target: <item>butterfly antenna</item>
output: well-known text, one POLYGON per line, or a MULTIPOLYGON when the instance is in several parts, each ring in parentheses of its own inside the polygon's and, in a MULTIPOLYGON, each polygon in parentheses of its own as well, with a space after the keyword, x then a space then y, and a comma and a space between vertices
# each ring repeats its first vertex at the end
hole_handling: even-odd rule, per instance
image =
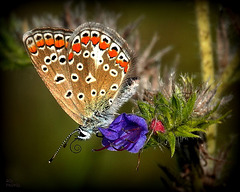
POLYGON ((79 128, 75 130, 66 137, 57 150, 54 155, 50 158, 48 162, 51 163, 58 153, 62 147, 66 147, 67 143, 73 134, 75 134, 75 133, 80 131, 80 128, 79 128))

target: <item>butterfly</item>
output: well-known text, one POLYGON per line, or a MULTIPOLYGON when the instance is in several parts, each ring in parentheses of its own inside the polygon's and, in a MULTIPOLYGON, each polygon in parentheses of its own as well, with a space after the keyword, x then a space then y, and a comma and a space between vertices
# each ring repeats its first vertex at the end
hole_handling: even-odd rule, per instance
POLYGON ((136 91, 138 84, 138 78, 132 76, 134 69, 134 54, 124 39, 114 30, 99 23, 92 22, 88 22, 81 25, 74 30, 59 28, 53 28, 49 27, 41 28, 37 28, 27 32, 23 36, 23 42, 27 52, 37 72, 49 90, 62 108, 73 120, 79 124, 78 128, 68 135, 50 161, 54 158, 60 149, 69 139, 73 134, 78 133, 77 139, 81 140, 85 140, 90 138, 92 134, 98 134, 98 127, 106 127, 112 122, 117 111, 136 91))

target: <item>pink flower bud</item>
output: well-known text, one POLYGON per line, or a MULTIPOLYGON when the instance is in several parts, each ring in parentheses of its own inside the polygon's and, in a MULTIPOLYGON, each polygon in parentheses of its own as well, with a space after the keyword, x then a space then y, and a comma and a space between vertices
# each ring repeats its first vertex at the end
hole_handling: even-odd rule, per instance
POLYGON ((154 133, 158 132, 158 131, 162 133, 165 133, 165 129, 161 121, 157 120, 158 119, 153 119, 151 123, 150 128, 152 130, 154 130, 154 133))

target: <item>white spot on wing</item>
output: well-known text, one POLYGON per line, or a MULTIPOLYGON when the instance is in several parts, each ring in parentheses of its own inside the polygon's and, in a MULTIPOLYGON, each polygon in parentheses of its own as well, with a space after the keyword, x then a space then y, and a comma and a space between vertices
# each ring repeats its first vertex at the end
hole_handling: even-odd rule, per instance
POLYGON ((50 65, 51 63, 51 58, 48 56, 47 55, 44 59, 45 64, 50 65))
POLYGON ((83 64, 82 63, 78 63, 77 65, 77 69, 80 71, 84 70, 83 69, 83 64))
POLYGON ((60 57, 59 55, 59 61, 60 65, 65 65, 66 63, 66 56, 65 55, 61 55, 60 57))
POLYGON ((67 92, 66 92, 64 97, 67 98, 67 99, 72 97, 72 94, 73 96, 72 90, 67 90, 67 92))
POLYGON ((103 89, 100 90, 100 95, 103 96, 106 94, 106 91, 103 89))
POLYGON ((52 61, 53 62, 57 61, 57 54, 56 53, 52 53, 50 56, 50 57, 52 61))
POLYGON ((118 89, 118 84, 112 84, 111 88, 110 89, 110 90, 115 91, 118 89))
POLYGON ((112 68, 109 72, 111 76, 116 77, 118 74, 117 70, 113 69, 112 68))
POLYGON ((71 76, 71 78, 73 82, 77 82, 79 78, 77 74, 76 73, 72 73, 71 76))
POLYGON ((91 92, 91 96, 94 97, 97 95, 97 91, 94 89, 92 89, 91 92))
POLYGON ((84 94, 83 93, 79 93, 77 97, 78 99, 82 101, 84 98, 84 94))
POLYGON ((48 72, 48 69, 46 65, 42 65, 41 67, 44 73, 45 71, 45 73, 48 72))
POLYGON ((96 81, 96 80, 89 71, 89 75, 85 78, 86 83, 89 84, 96 81))
POLYGON ((56 74, 54 78, 54 82, 55 80, 56 84, 59 84, 65 81, 66 80, 64 75, 62 74, 56 74))
POLYGON ((109 65, 108 64, 104 64, 103 66, 103 70, 106 71, 110 70, 109 69, 109 65))
POLYGON ((86 49, 83 53, 83 57, 86 58, 88 58, 90 54, 91 53, 87 50, 86 49))

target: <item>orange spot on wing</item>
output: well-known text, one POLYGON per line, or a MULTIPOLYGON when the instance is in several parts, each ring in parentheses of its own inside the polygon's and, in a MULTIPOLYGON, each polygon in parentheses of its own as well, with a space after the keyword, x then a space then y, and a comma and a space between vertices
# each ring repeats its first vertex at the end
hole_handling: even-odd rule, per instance
POLYGON ((108 48, 109 47, 109 43, 108 45, 105 41, 101 42, 100 41, 99 47, 100 49, 104 50, 108 48))
POLYGON ((93 45, 95 45, 100 41, 100 37, 92 37, 91 40, 93 45))
POLYGON ((70 53, 69 54, 68 59, 70 62, 73 58, 73 52, 72 52, 70 53))
POLYGON ((54 39, 50 38, 52 39, 46 39, 45 42, 47 46, 51 46, 54 45, 54 39))
POLYGON ((127 62, 120 60, 116 60, 116 63, 120 65, 122 67, 126 67, 127 66, 129 62, 127 62))
POLYGON ((116 50, 109 50, 108 53, 111 58, 116 57, 118 54, 116 50))
POLYGON ((81 42, 86 45, 90 39, 90 37, 88 35, 87 37, 83 37, 81 38, 81 42))
POLYGON ((72 46, 72 50, 78 53, 80 52, 81 48, 81 47, 80 43, 77 43, 72 46))
POLYGON ((64 40, 60 39, 61 40, 55 40, 55 44, 56 48, 62 48, 64 45, 64 40))
POLYGON ((44 40, 42 39, 38 41, 37 40, 36 44, 38 47, 42 47, 44 44, 44 40))
POLYGON ((36 53, 37 51, 37 49, 35 45, 32 46, 28 48, 31 53, 36 53))
POLYGON ((125 68, 124 66, 124 72, 127 73, 128 69, 128 64, 125 68))

